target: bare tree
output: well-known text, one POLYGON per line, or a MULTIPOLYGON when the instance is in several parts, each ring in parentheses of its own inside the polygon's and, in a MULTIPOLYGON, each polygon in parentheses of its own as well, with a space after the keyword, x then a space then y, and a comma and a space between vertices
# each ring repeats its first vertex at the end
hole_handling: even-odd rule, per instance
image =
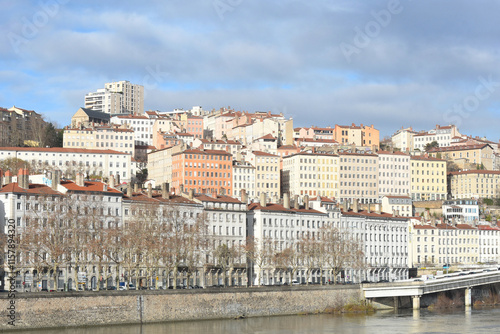
POLYGON ((268 237, 263 238, 262 242, 259 243, 258 239, 253 237, 248 237, 246 243, 245 252, 249 261, 258 268, 257 282, 258 286, 262 284, 262 271, 265 267, 271 263, 273 252, 272 240, 268 237))
POLYGON ((324 236, 322 239, 322 251, 325 253, 324 258, 328 264, 332 271, 335 285, 337 283, 336 278, 339 272, 347 267, 356 268, 362 267, 364 262, 364 254, 362 248, 362 244, 359 240, 355 240, 348 231, 340 231, 339 229, 332 226, 326 226, 321 228, 321 232, 324 236))

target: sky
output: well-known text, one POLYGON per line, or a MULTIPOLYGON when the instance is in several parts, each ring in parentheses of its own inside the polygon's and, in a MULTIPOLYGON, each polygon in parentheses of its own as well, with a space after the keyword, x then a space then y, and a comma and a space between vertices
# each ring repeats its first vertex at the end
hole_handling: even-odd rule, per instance
POLYGON ((411 127, 415 130, 429 130, 438 125, 456 124, 462 133, 498 141, 500 120, 500 27, 498 23, 499 1, 440 1, 392 0, 388 1, 316 0, 178 0, 109 1, 43 0, 0 0, 0 107, 8 108, 14 105, 39 112, 60 126, 68 125, 73 114, 84 105, 85 94, 105 87, 103 83, 124 80, 145 86, 145 110, 169 111, 178 108, 189 109, 196 105, 208 110, 230 107, 236 110, 281 112, 294 119, 294 126, 327 126, 356 124, 373 125, 380 130, 381 138, 389 136, 402 127, 411 127))

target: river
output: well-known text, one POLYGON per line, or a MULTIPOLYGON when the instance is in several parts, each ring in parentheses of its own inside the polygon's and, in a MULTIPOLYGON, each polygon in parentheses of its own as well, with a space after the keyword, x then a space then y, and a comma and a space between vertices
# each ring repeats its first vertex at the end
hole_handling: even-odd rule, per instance
POLYGON ((372 315, 325 315, 284 316, 253 318, 234 320, 218 320, 187 322, 164 323, 143 325, 129 325, 58 329, 30 331, 18 331, 14 333, 39 334, 178 334, 190 334, 253 333, 263 334, 286 333, 302 334, 341 333, 347 334, 380 333, 386 334, 409 333, 472 333, 476 334, 485 333, 491 334, 500 332, 500 308, 464 310, 463 309, 445 312, 431 312, 425 309, 418 311, 406 310, 396 313, 392 311, 378 312, 372 315))

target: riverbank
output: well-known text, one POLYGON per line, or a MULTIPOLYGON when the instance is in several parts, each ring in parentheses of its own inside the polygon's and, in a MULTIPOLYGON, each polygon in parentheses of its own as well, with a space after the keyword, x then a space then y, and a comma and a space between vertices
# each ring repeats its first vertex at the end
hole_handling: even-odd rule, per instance
POLYGON ((288 315, 323 312, 327 309, 340 309, 345 305, 358 302, 361 298, 361 289, 356 285, 351 286, 306 286, 210 289, 151 291, 129 291, 29 293, 16 293, 15 298, 9 298, 8 294, 0 294, 0 316, 3 320, 0 326, 0 330, 29 329, 36 329, 56 327, 93 326, 121 324, 155 323, 160 322, 194 320, 220 319, 288 315), (11 320, 15 326, 8 324, 11 320))

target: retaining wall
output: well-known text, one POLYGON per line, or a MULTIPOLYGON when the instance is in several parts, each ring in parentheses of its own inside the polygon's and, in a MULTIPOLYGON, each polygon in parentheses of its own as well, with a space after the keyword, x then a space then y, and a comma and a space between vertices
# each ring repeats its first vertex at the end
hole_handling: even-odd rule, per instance
POLYGON ((7 293, 0 293, 0 330, 27 329, 75 326, 83 326, 174 321, 266 316, 319 312, 328 307, 337 307, 360 300, 361 296, 359 285, 347 286, 278 287, 274 288, 238 288, 191 290, 139 291, 72 292, 64 293, 60 292, 16 293, 15 298, 9 298, 7 293), (15 306, 15 326, 9 325, 11 311, 12 299, 15 306))

